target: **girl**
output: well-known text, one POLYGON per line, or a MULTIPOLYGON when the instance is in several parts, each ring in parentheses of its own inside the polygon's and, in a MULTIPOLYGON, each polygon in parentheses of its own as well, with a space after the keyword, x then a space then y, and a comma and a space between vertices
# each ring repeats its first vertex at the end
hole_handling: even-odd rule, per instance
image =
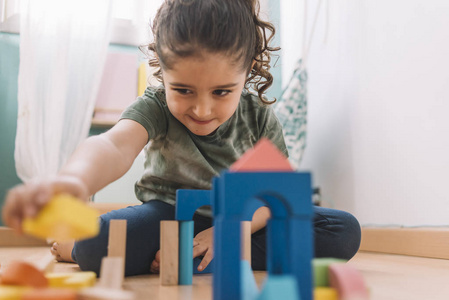
MULTIPOLYGON (((273 25, 261 20, 258 15, 258 4, 256 0, 166 0, 157 13, 153 26, 154 42, 147 47, 154 55, 149 64, 159 68, 155 74, 163 86, 156 88, 150 87, 123 113, 120 121, 106 133, 89 138, 78 148, 56 177, 36 180, 14 188, 8 194, 3 213, 4 223, 19 231, 24 217, 32 217, 45 205, 53 194, 65 192, 84 200, 127 172, 140 150, 144 149, 146 157, 144 174, 135 186, 137 196, 144 204, 113 211, 100 217, 100 234, 95 238, 78 242, 67 249, 54 244, 52 252, 64 260, 73 260, 84 270, 99 272, 102 257, 106 256, 109 223, 110 219, 127 219, 126 275, 135 275, 158 271, 159 225, 161 220, 174 219, 175 193, 177 189, 210 189, 212 178, 228 167, 263 137, 269 138, 284 154, 288 155, 279 123, 263 94, 272 83, 272 77, 269 71, 270 52, 279 50, 268 45, 275 32, 273 25), (256 91, 257 96, 247 91, 250 87, 256 91)), ((350 259, 357 251, 360 243, 360 228, 356 219, 350 214, 340 211, 316 207, 314 220, 316 256, 350 259)), ((203 271, 213 258, 213 231, 210 208, 203 208, 195 214, 194 257, 202 257, 197 271, 203 271)), ((257 270, 265 270, 265 226, 270 214, 266 206, 255 211, 252 222, 252 267, 257 270)))

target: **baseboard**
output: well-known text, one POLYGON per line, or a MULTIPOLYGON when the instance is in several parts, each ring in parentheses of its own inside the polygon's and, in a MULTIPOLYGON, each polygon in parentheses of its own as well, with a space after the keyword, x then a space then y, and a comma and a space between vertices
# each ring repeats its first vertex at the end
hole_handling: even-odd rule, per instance
POLYGON ((5 227, 0 226, 0 247, 32 247, 49 246, 49 244, 44 240, 39 239, 35 238, 25 235, 19 235, 15 233, 11 228, 5 227))
POLYGON ((360 250, 364 251, 416 256, 432 258, 449 259, 449 228, 369 228, 362 228, 362 238, 360 250))

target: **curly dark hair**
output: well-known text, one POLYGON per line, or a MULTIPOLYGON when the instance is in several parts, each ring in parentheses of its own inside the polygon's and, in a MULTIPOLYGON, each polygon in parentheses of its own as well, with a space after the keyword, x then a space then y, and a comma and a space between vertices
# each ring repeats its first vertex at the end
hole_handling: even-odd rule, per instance
POLYGON ((263 103, 270 104, 275 101, 268 101, 264 95, 265 91, 270 87, 273 81, 273 77, 269 71, 270 67, 271 52, 278 51, 280 47, 270 47, 269 44, 275 33, 275 27, 271 23, 263 21, 259 16, 260 7, 258 0, 165 0, 153 20, 152 28, 154 42, 145 47, 151 52, 149 65, 156 68, 155 77, 162 83, 162 75, 161 68, 170 70, 176 58, 200 55, 202 51, 214 53, 220 52, 233 58, 235 62, 242 62, 242 68, 248 72, 248 77, 245 84, 245 89, 254 88, 263 103))

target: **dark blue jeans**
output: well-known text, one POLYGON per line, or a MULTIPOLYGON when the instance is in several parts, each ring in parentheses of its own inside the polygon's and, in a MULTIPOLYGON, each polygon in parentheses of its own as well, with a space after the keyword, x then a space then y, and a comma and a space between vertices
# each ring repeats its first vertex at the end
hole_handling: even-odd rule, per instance
MULTIPOLYGON (((126 276, 145 274, 149 273, 150 265, 159 249, 160 237, 160 220, 173 220, 175 216, 175 210, 174 206, 155 200, 143 204, 109 212, 100 217, 100 232, 97 237, 75 243, 72 253, 72 257, 79 265, 82 271, 93 271, 99 274, 102 257, 107 256, 107 250, 109 227, 109 220, 114 219, 127 219, 127 227, 126 264, 125 272, 126 276)), ((314 207, 314 224, 315 256, 340 258, 348 260, 354 256, 359 248, 361 237, 360 225, 354 216, 344 211, 319 207, 314 207)), ((252 234, 252 269, 257 270, 266 270, 266 233, 265 228, 252 234)), ((193 218, 194 222, 194 235, 212 226, 212 219, 196 214, 193 218)))

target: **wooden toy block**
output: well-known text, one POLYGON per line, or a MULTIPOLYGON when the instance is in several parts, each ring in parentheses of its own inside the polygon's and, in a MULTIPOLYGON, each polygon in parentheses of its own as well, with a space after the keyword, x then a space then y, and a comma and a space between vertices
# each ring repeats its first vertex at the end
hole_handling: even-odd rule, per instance
POLYGON ((100 277, 99 285, 105 288, 117 289, 121 289, 124 281, 124 261, 122 257, 104 257, 101 264, 100 277))
POLYGON ((22 226, 25 233, 44 239, 51 238, 61 242, 72 240, 78 240, 92 237, 97 235, 99 231, 98 217, 98 213, 81 201, 70 195, 66 194, 60 194, 54 196, 35 218, 28 218, 24 220, 22 226))
POLYGON ((178 285, 178 279, 179 263, 178 259, 179 251, 179 226, 178 221, 161 221, 160 249, 160 257, 161 261, 160 266, 160 279, 161 285, 178 285))
POLYGON ((251 221, 242 221, 241 227, 242 249, 242 259, 248 261, 251 267, 251 221))
POLYGON ((329 285, 329 274, 328 269, 330 264, 339 263, 346 263, 346 260, 331 258, 314 258, 312 261, 313 270, 314 278, 314 286, 317 287, 328 287, 329 285))
POLYGON ((7 285, 11 285, 28 286, 36 288, 43 288, 48 286, 48 281, 42 272, 32 265, 25 262, 17 261, 12 261, 8 266, 2 274, 2 284, 7 285))
POLYGON ((252 300, 256 299, 258 294, 259 294, 259 290, 257 285, 250 265, 248 261, 246 260, 241 260, 241 275, 242 285, 241 283, 242 289, 242 300, 252 300))
POLYGON ((108 257, 119 257, 123 258, 124 263, 125 262, 126 256, 126 244, 127 224, 127 220, 110 220, 109 229, 108 255, 108 257))
POLYGON ((240 220, 248 220, 248 208, 255 207, 257 203, 268 206, 271 212, 271 218, 267 225, 267 269, 269 274, 290 274, 295 280, 302 300, 313 300, 313 277, 311 263, 313 255, 313 229, 312 225, 313 215, 311 173, 290 172, 233 172, 223 171, 220 176, 214 178, 212 191, 214 222, 214 261, 213 294, 214 300, 242 299, 240 265, 241 249, 240 220), (287 255, 294 252, 296 255, 287 255))
POLYGON ((62 289, 46 288, 44 289, 34 289, 24 292, 22 296, 21 300, 76 300, 77 298, 77 292, 73 290, 67 289, 62 289))
POLYGON ((361 274, 358 270, 351 266, 347 264, 331 264, 329 267, 329 279, 331 287, 337 290, 340 300, 369 300, 369 295, 368 290, 365 285, 365 283, 361 274))
POLYGON ((0 285, 0 300, 21 300, 22 296, 25 291, 29 290, 29 288, 21 286, 16 286, 0 285))
POLYGON ((32 265, 42 272, 45 273, 49 273, 53 271, 54 266, 56 262, 55 257, 50 253, 52 252, 48 252, 40 258, 36 260, 37 259, 24 259, 24 262, 26 262, 32 265))
POLYGON ((234 172, 244 172, 283 171, 283 172, 294 171, 287 158, 283 154, 270 140, 266 138, 262 138, 254 147, 253 149, 249 150, 242 155, 239 160, 234 163, 229 169, 229 171, 234 172))
POLYGON ((53 288, 66 288, 79 289, 91 287, 96 284, 96 276, 95 272, 86 271, 88 272, 64 273, 50 273, 45 275, 49 283, 49 286, 53 288))
POLYGON ((255 299, 260 300, 275 300, 279 299, 286 300, 301 300, 299 293, 297 284, 295 279, 290 275, 272 275, 270 274, 265 282, 260 295, 255 299))
POLYGON ((314 290, 314 300, 339 300, 338 298, 338 294, 336 289, 328 287, 323 287, 319 286, 321 287, 316 287, 314 290))
POLYGON ((133 292, 122 290, 115 290, 102 287, 92 287, 94 288, 89 288, 81 290, 78 294, 78 300, 134 300, 135 296, 133 292))
POLYGON ((179 221, 179 281, 179 285, 192 285, 193 258, 193 245, 194 225, 194 221, 179 221))

